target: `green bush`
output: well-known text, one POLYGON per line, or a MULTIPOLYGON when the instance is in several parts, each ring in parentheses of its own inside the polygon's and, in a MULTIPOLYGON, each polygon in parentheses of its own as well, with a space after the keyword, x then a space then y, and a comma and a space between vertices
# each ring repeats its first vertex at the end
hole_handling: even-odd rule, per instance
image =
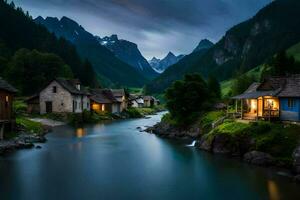
POLYGON ((205 132, 203 133, 207 133, 211 130, 212 126, 212 123, 216 121, 222 117, 226 115, 225 114, 224 111, 212 111, 205 114, 205 115, 201 117, 200 121, 200 125, 202 129, 205 132))
POLYGON ((140 118, 144 116, 139 110, 140 109, 134 108, 130 108, 126 110, 126 114, 127 114, 129 118, 140 118))
POLYGON ((176 125, 176 121, 173 119, 171 114, 170 113, 166 113, 165 116, 164 114, 161 120, 162 122, 172 125, 176 125))
POLYGON ((32 121, 26 118, 22 117, 17 117, 16 121, 17 125, 21 126, 25 128, 26 132, 36 134, 42 134, 43 132, 43 125, 41 123, 32 121))
POLYGON ((26 113, 27 111, 27 105, 21 100, 17 100, 13 102, 13 111, 16 115, 20 115, 26 113))

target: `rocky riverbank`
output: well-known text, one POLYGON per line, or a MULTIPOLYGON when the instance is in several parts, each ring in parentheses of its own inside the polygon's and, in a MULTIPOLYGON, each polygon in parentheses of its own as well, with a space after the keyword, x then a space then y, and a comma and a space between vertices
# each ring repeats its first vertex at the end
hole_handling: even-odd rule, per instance
POLYGON ((45 139, 44 135, 32 135, 24 134, 24 133, 13 139, 9 140, 0 141, 0 155, 3 155, 14 151, 20 149, 28 149, 36 147, 37 148, 42 148, 38 145, 35 146, 35 144, 41 143, 45 143, 46 141, 46 137, 45 139))
POLYGON ((160 122, 152 127, 149 127, 144 131, 153 134, 155 134, 161 137, 173 139, 199 139, 201 136, 200 128, 196 126, 197 125, 191 127, 188 129, 180 129, 174 126, 164 122, 160 122))
POLYGON ((25 128, 21 126, 16 127, 17 136, 11 139, 0 141, 0 156, 12 152, 16 150, 23 149, 37 148, 41 148, 40 143, 45 143, 47 140, 45 136, 51 129, 51 127, 46 125, 43 125, 43 129, 42 133, 37 134, 33 133, 30 133, 26 132, 25 128))
MULTIPOLYGON (((258 148, 264 138, 254 137, 250 134, 248 134, 246 129, 240 134, 235 133, 233 134, 226 134, 221 132, 223 131, 218 132, 213 130, 208 134, 203 134, 199 125, 194 125, 187 129, 183 129, 177 128, 164 122, 160 122, 154 126, 146 129, 145 131, 149 133, 155 134, 162 137, 172 139, 184 139, 188 138, 196 140, 195 147, 208 152, 215 154, 222 154, 231 157, 237 158, 246 163, 259 166, 268 167, 276 167, 280 168, 289 169, 294 176, 296 181, 300 182, 300 144, 293 151, 292 155, 290 155, 291 159, 286 160, 278 157, 274 157, 271 153, 262 151, 258 148)), ((271 144, 271 141, 269 141, 270 145, 268 144, 264 146, 274 145, 274 148, 282 149, 285 146, 278 147, 278 144, 271 144)), ((287 138, 292 136, 287 134, 285 137, 287 138)), ((284 143, 288 141, 283 141, 283 140, 278 142, 284 143)), ((257 126, 255 130, 262 127, 257 126)), ((266 150, 269 148, 265 148, 266 150)))

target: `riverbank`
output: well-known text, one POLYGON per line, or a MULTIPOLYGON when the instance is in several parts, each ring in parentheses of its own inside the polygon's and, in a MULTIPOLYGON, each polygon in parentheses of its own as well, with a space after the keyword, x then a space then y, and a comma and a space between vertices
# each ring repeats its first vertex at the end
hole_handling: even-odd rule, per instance
MULTIPOLYGON (((206 116, 200 119, 195 123, 187 128, 180 128, 173 124, 172 121, 164 119, 159 123, 154 126, 147 129, 146 132, 152 133, 165 138, 176 139, 190 139, 195 140, 195 147, 202 150, 215 154, 220 154, 235 158, 252 165, 256 165, 266 167, 275 167, 287 169, 295 176, 295 180, 300 181, 300 133, 299 135, 300 126, 289 124, 262 122, 256 122, 229 120, 224 119, 221 114, 213 120, 206 116), (217 119, 221 119, 218 123, 212 122, 217 119), (209 122, 211 126, 207 126, 209 122)), ((216 113, 208 114, 216 116, 216 113)))

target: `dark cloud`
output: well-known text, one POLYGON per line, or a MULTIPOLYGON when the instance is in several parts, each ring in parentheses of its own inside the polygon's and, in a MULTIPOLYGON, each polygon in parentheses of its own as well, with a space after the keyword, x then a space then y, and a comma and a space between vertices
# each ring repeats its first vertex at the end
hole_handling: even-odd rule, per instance
POLYGON ((100 36, 108 35, 116 33, 122 38, 132 41, 138 44, 143 54, 148 57, 155 56, 161 57, 169 51, 177 53, 189 53, 203 37, 216 41, 223 35, 228 28, 254 15, 258 10, 272 0, 15 0, 16 4, 21 6, 30 11, 34 17, 39 15, 46 16, 55 16, 60 17, 65 15, 76 20, 89 31, 100 36))

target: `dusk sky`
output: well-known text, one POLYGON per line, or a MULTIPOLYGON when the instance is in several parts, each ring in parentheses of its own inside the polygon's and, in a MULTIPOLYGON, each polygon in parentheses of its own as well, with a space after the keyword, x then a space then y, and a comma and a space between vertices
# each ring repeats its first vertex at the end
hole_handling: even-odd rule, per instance
POLYGON ((214 42, 218 41, 230 27, 252 16, 261 8, 272 0, 15 0, 16 5, 21 6, 24 10, 28 10, 33 17, 42 16, 54 16, 59 18, 65 16, 75 20, 80 24, 88 31, 101 37, 113 34, 117 34, 119 38, 128 40, 137 43, 143 55, 148 59, 154 56, 160 58, 166 55, 170 51, 176 54, 188 54, 195 48, 201 39, 207 38, 214 42))

